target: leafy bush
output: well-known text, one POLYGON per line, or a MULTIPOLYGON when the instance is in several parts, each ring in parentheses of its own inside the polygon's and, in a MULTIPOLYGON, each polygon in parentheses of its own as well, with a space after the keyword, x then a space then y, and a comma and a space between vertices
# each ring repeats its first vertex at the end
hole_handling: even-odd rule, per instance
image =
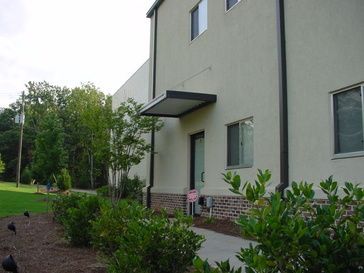
POLYGON ((64 191, 69 190, 72 186, 72 182, 71 177, 67 169, 62 169, 57 177, 57 188, 58 186, 59 190, 64 191))
POLYGON ((141 201, 142 199, 142 190, 146 183, 137 176, 135 176, 131 179, 132 178, 128 178, 125 184, 124 195, 125 198, 128 198, 141 201))
POLYGON ((100 209, 103 203, 103 200, 96 196, 89 196, 85 194, 73 194, 69 195, 60 195, 55 198, 52 203, 52 207, 55 220, 63 225, 66 237, 74 246, 87 246, 91 244, 92 228, 92 222, 96 219, 100 212, 100 209))
POLYGON ((132 177, 134 178, 128 178, 130 177, 122 176, 121 179, 120 183, 118 183, 117 187, 113 186, 112 189, 113 195, 120 197, 117 199, 132 199, 141 201, 142 199, 142 190, 146 183, 137 176, 132 177))
POLYGON ((32 180, 32 174, 31 170, 27 167, 23 170, 21 177, 21 182, 24 184, 31 184, 32 180))
POLYGON ((109 197, 109 186, 107 185, 105 185, 96 189, 97 196, 104 197, 109 197))
MULTIPOLYGON (((246 272, 251 273, 281 272, 289 273, 312 272, 328 272, 332 273, 347 272, 363 272, 364 258, 364 236, 361 224, 364 220, 364 189, 347 182, 343 188, 343 197, 338 196, 338 183, 332 177, 320 183, 320 187, 327 197, 327 204, 314 205, 314 194, 313 185, 305 182, 298 183, 292 182, 292 190, 288 190, 286 198, 282 198, 279 192, 273 193, 267 196, 266 187, 272 175, 267 169, 263 173, 260 169, 254 185, 248 182, 241 184, 240 176, 228 172, 223 178, 231 187, 231 191, 243 196, 255 206, 248 216, 241 216, 238 222, 245 234, 255 238, 258 242, 257 246, 244 249, 239 253, 238 258, 246 264, 246 272), (351 215, 346 214, 347 209, 354 204, 354 211, 351 215)), ((218 269, 214 271, 208 266, 204 269, 201 262, 197 262, 198 272, 229 272, 218 269)))
POLYGON ((168 219, 167 214, 157 215, 153 215, 149 218, 145 218, 135 219, 127 222, 127 231, 119 239, 119 248, 109 260, 109 273, 124 272, 147 273, 181 273, 185 272, 195 256, 196 251, 199 249, 203 241, 203 237, 194 233, 189 228, 192 223, 192 219, 178 213, 174 221, 168 219))
POLYGON ((193 262, 195 269, 194 273, 242 273, 242 268, 235 269, 235 268, 230 266, 229 260, 224 261, 219 263, 220 262, 216 262, 216 268, 211 267, 206 259, 204 262, 201 258, 197 257, 196 257, 193 262))
POLYGON ((67 217, 63 219, 63 223, 66 237, 71 243, 72 245, 79 246, 88 246, 91 244, 92 232, 92 222, 96 219, 100 212, 102 201, 99 197, 95 196, 85 196, 79 200, 79 207, 72 207, 67 209, 67 217))
POLYGON ((0 155, 0 174, 2 174, 5 170, 5 164, 2 160, 1 157, 1 153, 0 155))
POLYGON ((73 193, 69 195, 57 195, 52 201, 52 210, 54 215, 54 219, 59 223, 63 224, 64 220, 68 217, 68 209, 73 208, 79 208, 81 199, 84 198, 84 195, 76 193, 73 193))
POLYGON ((92 222, 92 242, 94 246, 105 254, 110 255, 118 249, 120 244, 120 237, 125 235, 128 230, 128 223, 131 221, 137 221, 143 219, 147 220, 151 218, 151 211, 142 206, 137 202, 122 200, 113 208, 110 203, 104 203, 101 209, 99 217, 92 222))

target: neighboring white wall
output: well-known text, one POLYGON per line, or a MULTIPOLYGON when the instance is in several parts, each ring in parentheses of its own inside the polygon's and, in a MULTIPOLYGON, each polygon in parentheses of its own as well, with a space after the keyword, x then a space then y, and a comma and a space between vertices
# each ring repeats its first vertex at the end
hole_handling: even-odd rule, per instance
MULTIPOLYGON (((112 96, 112 106, 113 112, 119 107, 121 103, 125 101, 129 98, 133 98, 135 100, 139 103, 145 104, 148 100, 149 74, 149 59, 118 89, 118 91, 112 96)), ((141 163, 136 166, 132 167, 130 172, 130 176, 138 175, 140 178, 145 180, 148 174, 147 159, 145 158, 141 163)), ((148 141, 149 141, 149 136, 145 136, 148 141)))
POLYGON ((333 159, 333 140, 330 92, 360 82, 364 81, 364 0, 304 0, 288 0, 286 6, 286 23, 288 87, 289 137, 290 175, 292 180, 305 180, 317 183, 332 174, 339 182, 350 181, 358 183, 364 183, 364 157, 341 159, 333 159))
MULTIPOLYGON (((273 171, 272 188, 278 184, 279 170, 279 142, 278 90, 276 20, 275 1, 259 0, 250 1, 242 0, 230 12, 225 12, 224 1, 208 0, 208 29, 193 41, 190 41, 190 11, 199 1, 190 1, 171 0, 163 2, 158 11, 157 72, 156 89, 157 96, 167 89, 217 94, 217 102, 179 119, 165 119, 165 127, 156 135, 155 180, 154 192, 184 193, 190 184, 190 135, 205 130, 205 185, 202 194, 230 194, 227 184, 223 182, 221 173, 226 172, 227 144, 227 131, 226 124, 253 116, 254 120, 254 166, 250 168, 243 168, 232 170, 241 174, 243 180, 253 180, 258 168, 269 169, 273 171)), ((151 57, 154 50, 151 46, 151 57)))
POLYGON ((129 98, 135 99, 138 103, 142 103, 144 104, 148 102, 149 75, 149 59, 117 90, 113 96, 112 101, 112 109, 115 110, 119 107, 121 103, 125 101, 129 98))

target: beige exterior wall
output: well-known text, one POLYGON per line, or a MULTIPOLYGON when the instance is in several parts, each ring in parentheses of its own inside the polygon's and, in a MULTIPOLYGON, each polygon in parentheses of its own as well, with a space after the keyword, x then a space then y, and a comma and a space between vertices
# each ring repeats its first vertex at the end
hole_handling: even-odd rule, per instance
POLYGON ((364 182, 364 157, 341 159, 333 159, 333 135, 330 92, 360 82, 364 81, 364 0, 304 0, 287 0, 286 5, 286 29, 287 51, 288 89, 290 176, 291 180, 306 180, 310 182, 318 182, 332 174, 339 182, 352 181, 357 183, 364 182))
MULTIPOLYGON (((208 30, 190 42, 190 11, 199 1, 167 0, 158 9, 156 97, 167 89, 217 94, 217 102, 179 119, 164 118, 165 126, 156 136, 155 181, 151 192, 168 193, 185 193, 190 184, 190 135, 205 130, 205 186, 202 195, 230 194, 221 178, 221 173, 226 172, 227 144, 227 124, 250 117, 254 117, 254 167, 235 169, 245 180, 253 180, 258 168, 272 170, 272 189, 278 184, 280 171, 279 136, 278 75, 276 17, 275 0, 241 0, 230 12, 225 12, 224 1, 208 0, 208 30)), ((332 160, 332 129, 330 92, 364 80, 364 0, 285 0, 288 80, 289 150, 290 180, 305 180, 316 183, 332 174, 340 181, 349 180, 363 183, 364 173, 364 157, 332 160)), ((152 16, 151 53, 153 57, 154 20, 152 16)), ((152 79, 152 62, 150 62, 150 83, 152 79)), ((151 84, 148 92, 151 100, 151 84)))
MULTIPOLYGON (((119 107, 121 103, 125 101, 129 98, 132 98, 138 102, 144 104, 148 102, 149 75, 149 59, 118 89, 118 91, 112 96, 112 106, 113 112, 119 107)), ((130 176, 138 175, 141 179, 146 180, 148 175, 147 156, 141 163, 136 166, 132 167, 130 171, 130 176)), ((148 136, 145 138, 149 140, 148 136)))
POLYGON ((148 102, 149 78, 149 59, 117 90, 113 96, 112 101, 112 106, 113 112, 119 107, 121 103, 125 101, 129 98, 135 99, 138 103, 142 103, 144 104, 148 102))
MULTIPOLYGON (((243 0, 229 12, 225 12, 224 1, 208 1, 208 30, 193 41, 190 41, 190 11, 199 1, 167 0, 158 9, 156 92, 157 97, 167 89, 217 94, 217 102, 211 105, 178 119, 165 118, 165 127, 156 135, 155 182, 152 192, 184 193, 190 186, 190 135, 201 131, 205 131, 205 186, 201 194, 229 194, 228 187, 222 180, 221 173, 226 171, 227 145, 227 124, 250 117, 254 117, 254 167, 235 169, 245 179, 254 180, 257 168, 271 169, 273 173, 273 188, 278 184, 279 170, 279 130, 278 101, 277 42, 275 28, 276 17, 275 2, 263 0, 248 1, 243 0)), ((151 47, 151 56, 153 56, 153 47, 151 47)))

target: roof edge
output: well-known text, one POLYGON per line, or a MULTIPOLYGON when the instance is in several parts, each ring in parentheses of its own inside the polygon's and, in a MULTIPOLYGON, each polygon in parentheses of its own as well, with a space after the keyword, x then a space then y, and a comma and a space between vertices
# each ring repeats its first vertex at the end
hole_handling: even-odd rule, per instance
POLYGON ((155 9, 159 9, 158 8, 162 3, 165 0, 156 0, 149 10, 148 9, 147 15, 146 13, 147 18, 151 18, 153 15, 155 9))

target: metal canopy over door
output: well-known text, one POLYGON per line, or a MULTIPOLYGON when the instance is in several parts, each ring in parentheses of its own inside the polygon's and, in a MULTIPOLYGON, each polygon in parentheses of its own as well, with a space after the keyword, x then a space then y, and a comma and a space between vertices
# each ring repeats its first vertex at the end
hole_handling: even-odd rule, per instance
MULTIPOLYGON (((191 136, 191 186, 190 184, 191 189, 196 189, 200 194, 201 190, 204 186, 205 168, 205 143, 204 132, 200 132, 202 133, 195 134, 191 136)), ((201 214, 201 207, 196 201, 194 211, 195 214, 201 214)))

